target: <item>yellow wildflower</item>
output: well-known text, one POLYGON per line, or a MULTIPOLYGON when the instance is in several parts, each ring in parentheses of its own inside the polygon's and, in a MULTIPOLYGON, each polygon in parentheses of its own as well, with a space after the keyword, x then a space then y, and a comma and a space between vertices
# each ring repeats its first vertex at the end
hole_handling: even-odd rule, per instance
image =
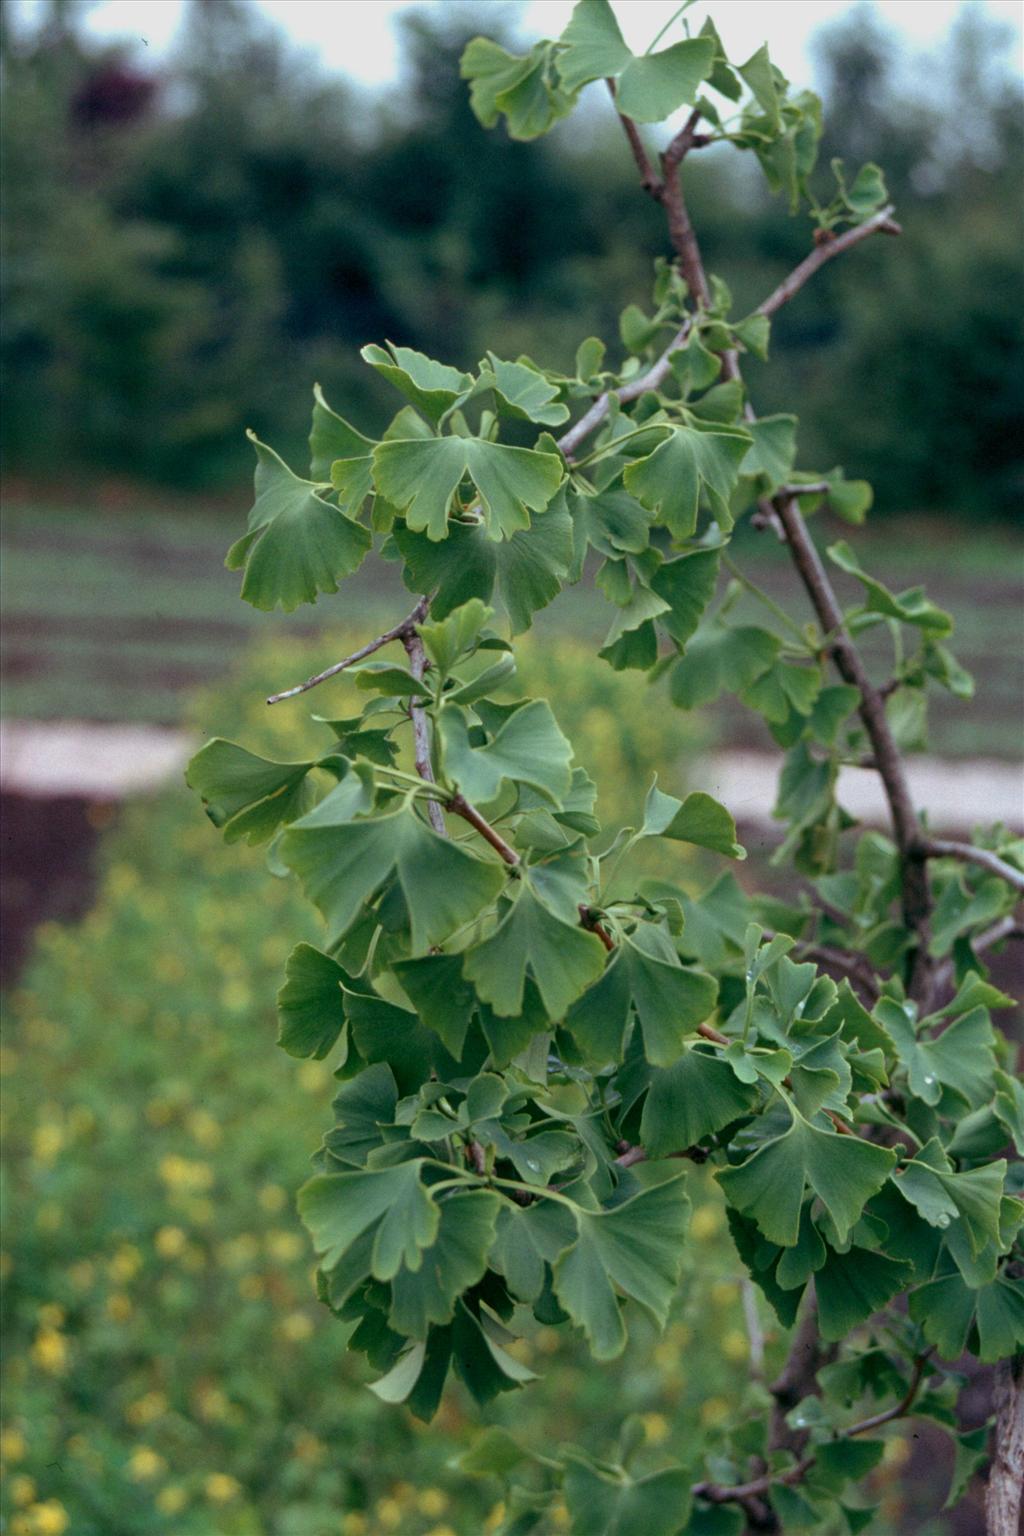
POLYGON ((43 1326, 58 1329, 63 1325, 66 1316, 65 1309, 57 1303, 45 1303, 39 1307, 37 1314, 39 1323, 43 1326))
POLYGON ((364 1536, 368 1529, 366 1517, 362 1512, 352 1511, 343 1516, 341 1528, 343 1536, 364 1536))
POLYGON ((109 894, 115 898, 126 894, 135 889, 139 881, 139 875, 135 868, 129 865, 121 863, 111 866, 107 876, 106 887, 109 894))
POLYGON ((35 1364, 42 1370, 54 1375, 60 1375, 68 1366, 68 1348, 66 1338, 57 1328, 45 1327, 40 1328, 33 1343, 31 1353, 35 1364))
POLYGON ((165 1487, 158 1492, 154 1501, 157 1508, 161 1513, 172 1516, 180 1513, 187 1503, 188 1495, 184 1488, 173 1484, 165 1487))
POLYGON ((178 1226, 163 1226, 155 1235, 154 1246, 159 1256, 168 1259, 177 1257, 183 1252, 187 1245, 187 1234, 178 1226))
POLYGON ((64 1145, 64 1133, 61 1126, 52 1121, 43 1123, 37 1126, 33 1134, 32 1146, 35 1157, 44 1164, 51 1164, 64 1145))
POLYGON ((301 1460, 312 1462, 317 1462, 323 1459, 327 1453, 327 1446, 313 1434, 303 1430, 297 1436, 295 1442, 295 1455, 301 1460))
POLYGON ((107 1268, 108 1275, 116 1282, 123 1284, 131 1281, 142 1267, 142 1255, 136 1247, 128 1244, 122 1244, 109 1262, 107 1268))
POLYGON ((253 1301, 261 1299, 265 1292, 265 1282, 261 1276, 252 1274, 242 1276, 238 1283, 238 1292, 244 1300, 253 1301))
POLYGON ((122 1292, 114 1292, 107 1298, 106 1311, 108 1316, 113 1322, 122 1323, 128 1321, 133 1313, 133 1305, 129 1296, 122 1292))
POLYGON ((500 1501, 492 1507, 485 1521, 484 1530, 489 1533, 498 1529, 505 1519, 506 1509, 504 1502, 500 1501))
POLYGON ((29 1447, 25 1443, 25 1435, 13 1427, 8 1430, 0 1430, 0 1455, 7 1461, 25 1461, 25 1454, 29 1447))
POLYGON ((214 1503, 228 1503, 237 1497, 242 1491, 240 1482, 232 1476, 222 1473, 213 1473, 206 1477, 204 1484, 204 1491, 208 1500, 214 1503))
POLYGON ((653 1445, 659 1445, 667 1439, 671 1431, 669 1422, 663 1413, 656 1412, 649 1412, 641 1416, 646 1440, 653 1445))
POLYGON ((894 1438, 887 1441, 883 1455, 884 1464, 897 1467, 901 1466, 910 1458, 911 1450, 909 1443, 905 1438, 894 1438))
POLYGON ((166 1397, 160 1391, 151 1391, 129 1404, 125 1411, 125 1417, 131 1424, 141 1427, 154 1422, 165 1415, 168 1405, 166 1397))
POLYGON ((31 1506, 28 1513, 32 1523, 30 1528, 35 1536, 63 1536, 69 1527, 70 1521, 66 1509, 58 1500, 53 1499, 31 1506))
POLYGON ((700 1417, 702 1424, 706 1427, 714 1427, 724 1422, 729 1417, 731 1410, 729 1402, 725 1398, 712 1396, 708 1398, 700 1405, 700 1417))
POLYGON ((571 1523, 571 1517, 568 1509, 564 1502, 559 1501, 552 1506, 550 1511, 551 1523, 555 1530, 569 1530, 571 1523))
POLYGON ((10 1494, 12 1501, 16 1506, 21 1507, 32 1504, 36 1497, 36 1482, 30 1477, 22 1474, 12 1478, 9 1485, 10 1494))
POLYGON ((728 1280, 719 1280, 712 1285, 710 1291, 710 1296, 713 1306, 725 1308, 733 1303, 738 1293, 736 1282, 728 1280))
POLYGON ((208 1163, 187 1159, 176 1154, 169 1154, 160 1160, 158 1167, 159 1175, 172 1190, 193 1193, 203 1193, 211 1188, 215 1177, 213 1168, 208 1163))
POLYGON ((164 1474, 168 1468, 165 1459, 148 1446, 139 1446, 133 1451, 128 1463, 128 1476, 135 1482, 147 1481, 164 1474))
POLYGON ((211 1149, 217 1146, 221 1141, 223 1132, 220 1124, 208 1111, 201 1109, 197 1109, 190 1114, 187 1121, 187 1128, 192 1137, 204 1148, 211 1149))
POLYGON ((197 1405, 200 1416, 208 1421, 223 1421, 228 1417, 230 1409, 229 1401, 221 1389, 213 1386, 203 1386, 197 1393, 197 1405))
POLYGON ((726 1332, 722 1339, 722 1351, 728 1361, 739 1362, 747 1359, 749 1352, 749 1341, 747 1335, 739 1329, 733 1329, 726 1332))
POLYGON ((218 1261, 226 1268, 242 1268, 256 1260, 259 1254, 259 1245, 254 1235, 245 1233, 223 1244, 218 1251, 218 1261))
POLYGON ((305 1250, 305 1242, 298 1233, 286 1230, 273 1230, 267 1234, 265 1242, 267 1253, 276 1260, 282 1263, 288 1263, 300 1257, 305 1250))
POLYGON ((263 1209, 270 1213, 279 1212, 284 1206, 287 1199, 286 1191, 278 1185, 272 1184, 266 1184, 259 1190, 258 1199, 263 1209))
POLYGON ((401 1505, 396 1499, 387 1497, 378 1501, 375 1507, 375 1514, 380 1525, 387 1530, 399 1529, 403 1518, 401 1505))
POLYGON ((712 1237, 721 1229, 723 1222, 723 1216, 720 1208, 709 1203, 700 1206, 694 1211, 690 1224, 690 1233, 696 1240, 703 1240, 712 1237))
POLYGON ((439 1517, 444 1511, 448 1503, 447 1495, 440 1489, 435 1487, 429 1487, 422 1490, 416 1498, 416 1506, 420 1513, 429 1518, 439 1517))
POLYGON ((287 1315, 281 1322, 279 1326, 280 1333, 288 1342, 297 1343, 304 1342, 314 1333, 314 1325, 307 1313, 296 1311, 287 1315))
POLYGON ((450 1525, 445 1524, 441 1525, 436 1525, 430 1528, 425 1534, 425 1536, 456 1536, 456 1534, 450 1525))

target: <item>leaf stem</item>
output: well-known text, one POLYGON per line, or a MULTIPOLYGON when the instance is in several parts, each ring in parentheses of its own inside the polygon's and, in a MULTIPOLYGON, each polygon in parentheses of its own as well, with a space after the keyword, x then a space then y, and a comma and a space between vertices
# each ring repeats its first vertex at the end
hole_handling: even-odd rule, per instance
POLYGON ((641 436, 660 429, 665 430, 665 423, 649 423, 627 432, 598 447, 583 458, 575 461, 574 468, 581 469, 594 462, 604 456, 614 452, 624 443, 641 436))
POLYGON ((723 550, 721 558, 726 567, 741 585, 771 611, 778 621, 794 635, 799 643, 802 654, 811 654, 806 638, 799 626, 768 593, 742 571, 736 564, 728 553, 723 550))
POLYGON ((650 55, 670 29, 692 4, 694 0, 683 0, 683 2, 670 17, 654 38, 645 51, 645 56, 650 55))

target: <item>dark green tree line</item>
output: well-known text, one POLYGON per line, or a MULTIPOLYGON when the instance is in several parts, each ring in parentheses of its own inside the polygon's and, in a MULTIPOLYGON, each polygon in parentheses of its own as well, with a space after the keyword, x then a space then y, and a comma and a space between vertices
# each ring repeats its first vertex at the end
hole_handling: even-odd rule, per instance
MULTIPOLYGON (((193 0, 179 48, 163 67, 88 40, 70 7, 56 1, 33 37, 4 35, 4 456, 7 470, 66 479, 110 473, 191 489, 233 484, 244 472, 241 427, 283 426, 286 447, 304 434, 293 403, 315 377, 358 419, 381 404, 350 361, 359 343, 392 334, 470 367, 496 336, 507 356, 544 345, 568 363, 581 329, 615 342, 617 321, 604 296, 632 288, 641 301, 663 241, 655 207, 635 207, 627 172, 606 154, 607 124, 587 113, 533 149, 494 135, 463 154, 469 109, 458 76, 458 57, 474 18, 461 12, 404 22, 404 90, 385 105, 315 68, 249 5, 193 0)), ((906 234, 914 255, 883 279, 880 253, 866 253, 867 283, 836 267, 797 316, 786 315, 777 327, 778 391, 799 384, 810 403, 803 428, 809 452, 828 441, 853 468, 876 478, 880 506, 992 515, 1007 510, 1020 486, 1021 417, 1020 220, 998 187, 1022 163, 1020 91, 995 65, 991 21, 967 9, 927 98, 908 96, 879 23, 860 10, 819 39, 829 125, 824 157, 863 158, 864 143, 884 144, 894 194, 915 193, 906 234)), ((692 199, 713 264, 726 229, 743 231, 737 302, 759 295, 801 252, 806 232, 741 178, 724 181, 715 151, 694 169, 692 199)))

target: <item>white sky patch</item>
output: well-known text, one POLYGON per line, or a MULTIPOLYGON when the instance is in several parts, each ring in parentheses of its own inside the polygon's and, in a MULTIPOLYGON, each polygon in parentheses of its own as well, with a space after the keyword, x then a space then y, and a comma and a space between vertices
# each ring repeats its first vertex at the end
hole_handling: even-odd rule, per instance
MULTIPOLYGON (((370 86, 385 84, 397 78, 400 59, 395 18, 410 9, 451 13, 461 9, 485 23, 488 9, 519 18, 519 32, 524 42, 560 34, 571 14, 574 0, 519 0, 518 5, 498 0, 245 0, 248 4, 274 18, 295 44, 317 50, 324 66, 370 86)), ((710 10, 730 56, 741 62, 766 41, 777 65, 799 85, 813 84, 813 65, 808 43, 817 28, 858 7, 853 0, 702 0, 686 13, 695 33, 710 10)), ((1018 0, 875 0, 874 9, 897 32, 910 52, 941 43, 963 8, 981 9, 1012 26, 1012 56, 1019 68, 1024 30, 1024 9, 1018 0)), ((160 57, 170 47, 185 10, 183 0, 96 0, 86 13, 85 30, 99 38, 134 42, 140 53, 160 57)), ((641 53, 677 9, 677 0, 618 0, 617 14, 628 44, 641 53)), ((43 14, 43 0, 7 0, 8 14, 18 23, 32 27, 43 14)), ((685 35, 677 21, 663 39, 662 46, 685 35)))

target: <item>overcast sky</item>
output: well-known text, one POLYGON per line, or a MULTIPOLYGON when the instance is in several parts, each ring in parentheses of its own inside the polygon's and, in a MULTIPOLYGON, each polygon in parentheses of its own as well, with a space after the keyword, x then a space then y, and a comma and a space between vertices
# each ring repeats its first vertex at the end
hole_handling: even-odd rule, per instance
MULTIPOLYGON (((326 67, 343 72, 368 85, 382 84, 395 77, 398 61, 395 16, 412 7, 451 10, 461 6, 479 15, 491 4, 507 13, 519 10, 523 40, 560 34, 572 11, 572 0, 520 0, 518 6, 505 0, 245 0, 249 4, 275 18, 295 42, 316 49, 326 67)), ((687 13, 694 31, 711 9, 728 52, 741 61, 766 40, 778 65, 798 84, 813 84, 813 69, 807 41, 819 26, 856 7, 848 0, 711 0, 710 5, 701 0, 687 13)), ((903 35, 907 47, 914 51, 940 43, 964 5, 984 9, 1010 24, 1012 56, 1019 64, 1024 10, 1019 0, 875 0, 875 10, 903 35)), ((134 39, 158 56, 170 45, 184 9, 183 0, 97 0, 88 10, 87 29, 100 37, 134 39)), ((628 43, 641 52, 678 7, 678 0, 618 0, 616 9, 628 43)), ((42 8, 42 0, 6 0, 16 21, 30 26, 42 8)), ((673 28, 665 40, 682 35, 673 28)))

